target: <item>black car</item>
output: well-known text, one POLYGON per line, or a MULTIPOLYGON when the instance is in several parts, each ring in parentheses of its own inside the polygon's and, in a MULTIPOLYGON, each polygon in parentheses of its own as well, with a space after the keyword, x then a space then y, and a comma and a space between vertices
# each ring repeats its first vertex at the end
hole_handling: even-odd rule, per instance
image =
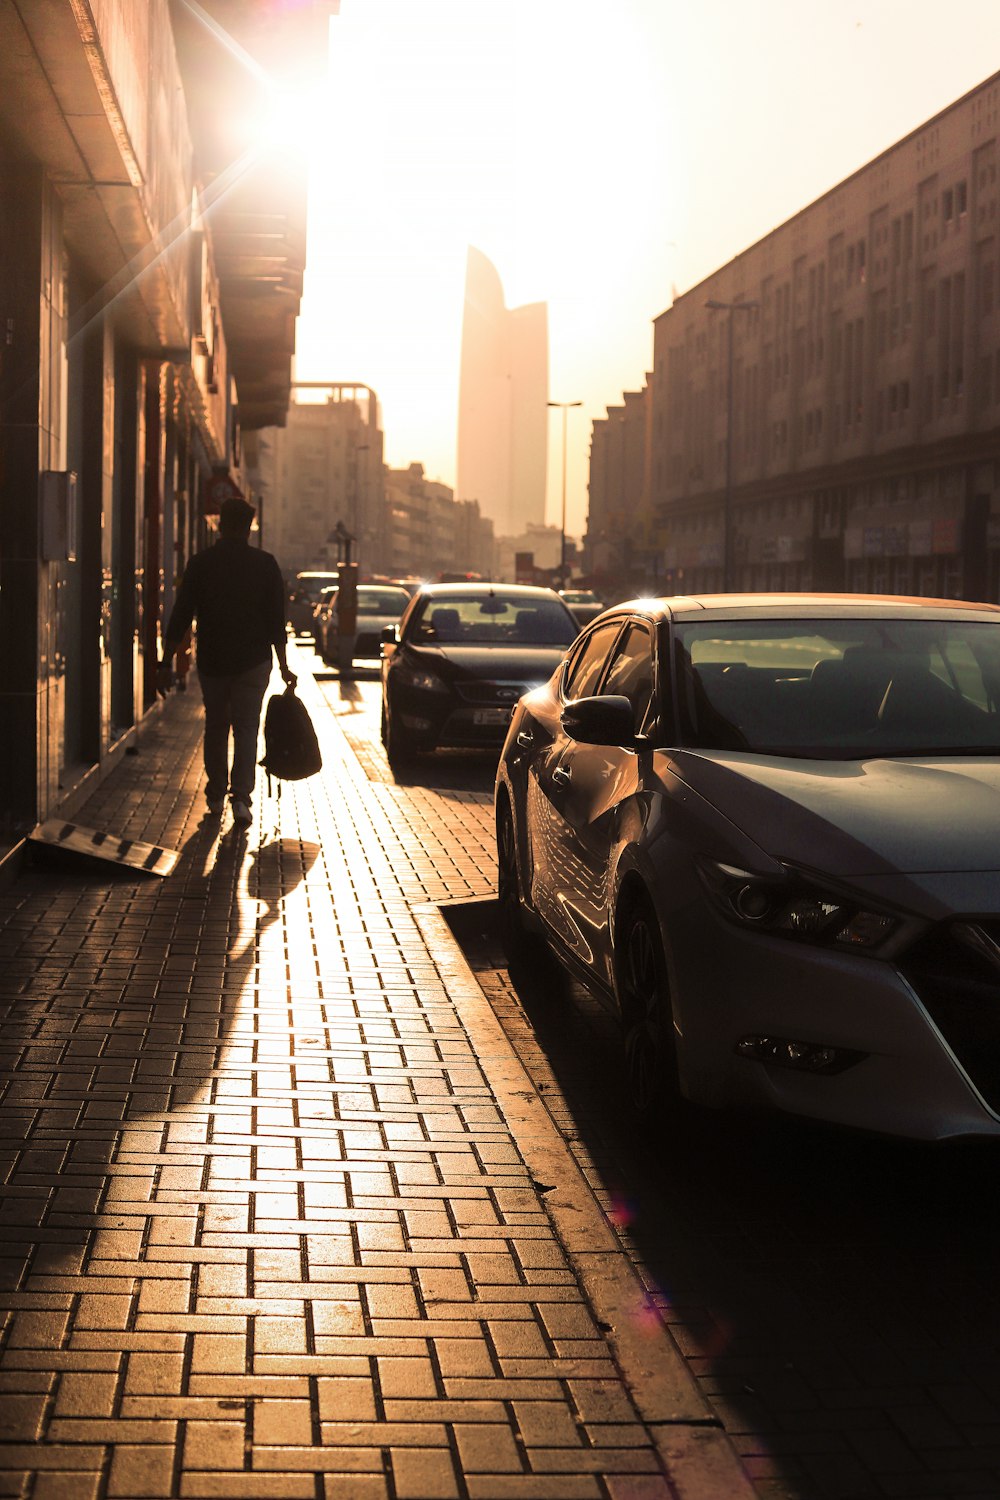
POLYGON ((384 630, 382 652, 382 738, 391 763, 400 764, 417 752, 444 746, 499 747, 503 742, 514 705, 525 692, 547 680, 579 631, 576 620, 554 591, 539 587, 480 583, 427 585, 412 598, 398 625, 384 630))

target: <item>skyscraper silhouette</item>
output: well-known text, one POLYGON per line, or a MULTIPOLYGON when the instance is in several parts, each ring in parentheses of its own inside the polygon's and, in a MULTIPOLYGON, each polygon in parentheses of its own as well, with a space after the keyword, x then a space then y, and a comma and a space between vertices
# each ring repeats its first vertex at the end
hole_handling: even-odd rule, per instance
POLYGON ((529 525, 544 525, 547 460, 548 333, 546 303, 537 303, 507 310, 499 274, 486 256, 471 246, 468 253, 461 350, 456 498, 479 501, 483 515, 493 520, 497 535, 521 535, 529 525))

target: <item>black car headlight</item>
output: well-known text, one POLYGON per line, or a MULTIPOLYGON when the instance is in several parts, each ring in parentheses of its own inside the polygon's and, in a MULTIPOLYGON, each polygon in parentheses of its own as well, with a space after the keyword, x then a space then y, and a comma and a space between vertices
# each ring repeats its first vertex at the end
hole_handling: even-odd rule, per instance
POLYGON ((447 694, 449 690, 446 684, 434 673, 424 666, 401 662, 396 668, 396 677, 399 684, 421 691, 447 694))
POLYGON ((726 918, 742 926, 801 941, 876 954, 901 927, 901 916, 870 908, 836 892, 823 889, 790 872, 785 876, 766 876, 704 858, 698 862, 699 873, 716 906, 726 918))

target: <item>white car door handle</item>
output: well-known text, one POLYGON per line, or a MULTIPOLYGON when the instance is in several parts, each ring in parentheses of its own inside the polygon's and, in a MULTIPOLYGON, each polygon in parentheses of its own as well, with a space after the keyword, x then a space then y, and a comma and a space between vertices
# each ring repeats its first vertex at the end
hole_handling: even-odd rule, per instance
POLYGON ((552 773, 552 779, 555 784, 559 786, 565 786, 570 784, 572 778, 572 774, 571 770, 563 766, 557 766, 552 773))

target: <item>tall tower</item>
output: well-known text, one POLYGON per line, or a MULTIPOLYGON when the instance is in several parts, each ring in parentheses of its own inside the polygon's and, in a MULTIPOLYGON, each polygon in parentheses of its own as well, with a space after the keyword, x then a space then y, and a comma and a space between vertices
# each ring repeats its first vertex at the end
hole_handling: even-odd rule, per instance
POLYGON ((485 255, 470 246, 468 253, 462 336, 459 401, 456 499, 478 501, 483 515, 492 520, 497 535, 521 535, 529 525, 544 525, 547 460, 548 335, 546 303, 537 303, 507 310, 498 272, 485 255))

